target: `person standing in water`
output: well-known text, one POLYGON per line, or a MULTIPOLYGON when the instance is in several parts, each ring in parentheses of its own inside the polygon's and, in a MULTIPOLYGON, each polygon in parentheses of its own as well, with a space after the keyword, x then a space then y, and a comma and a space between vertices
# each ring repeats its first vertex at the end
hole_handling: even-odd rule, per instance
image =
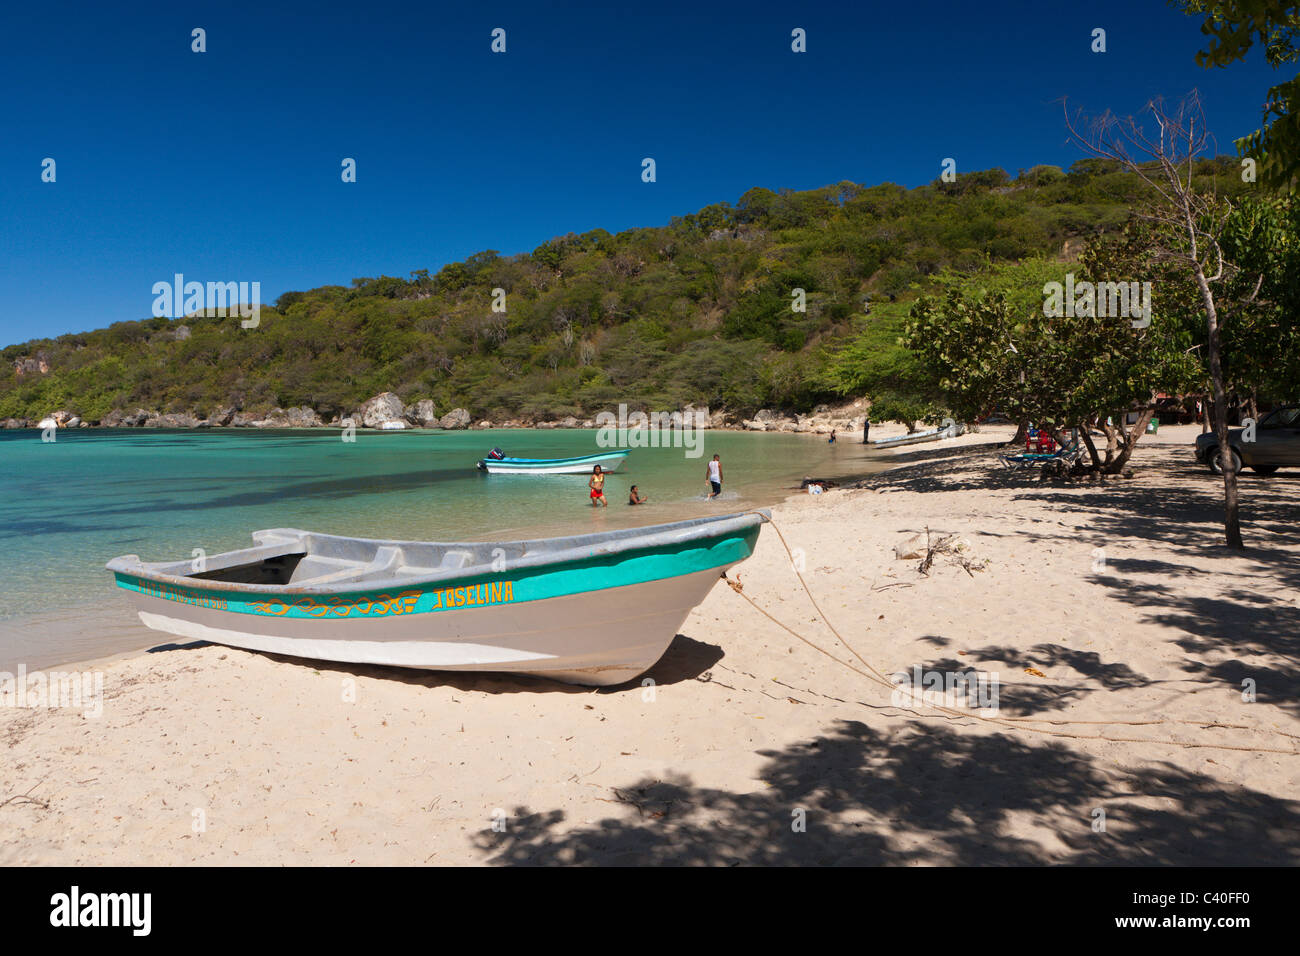
POLYGON ((648 503, 648 496, 644 496, 640 494, 636 485, 632 485, 629 491, 629 496, 628 505, 638 505, 648 503))
POLYGON ((869 417, 864 416, 863 429, 863 444, 865 445, 869 443, 869 432, 870 424, 869 417))
POLYGON ((836 442, 836 430, 832 428, 828 442, 832 444, 836 442))
POLYGON ((608 506, 603 491, 603 487, 606 477, 599 464, 593 466, 593 471, 590 481, 589 479, 590 496, 593 507, 600 506, 608 506))
POLYGON ((711 491, 707 498, 711 499, 721 494, 723 479, 719 455, 715 454, 710 462, 708 462, 706 473, 706 477, 711 487, 711 491))

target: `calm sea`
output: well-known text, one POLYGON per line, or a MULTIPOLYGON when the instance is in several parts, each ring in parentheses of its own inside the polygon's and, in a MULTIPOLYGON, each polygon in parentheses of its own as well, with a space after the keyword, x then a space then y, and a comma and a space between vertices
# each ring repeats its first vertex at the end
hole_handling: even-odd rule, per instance
POLYGON ((609 509, 590 508, 585 476, 484 476, 474 465, 495 445, 514 457, 564 457, 598 452, 595 430, 533 430, 357 432, 355 442, 343 442, 338 431, 252 430, 78 430, 57 433, 55 442, 42 442, 39 431, 0 431, 0 671, 14 671, 20 661, 30 669, 102 657, 165 643, 168 637, 143 629, 103 566, 111 557, 134 552, 147 561, 189 559, 200 548, 209 554, 251 545, 250 531, 267 528, 292 527, 353 536, 439 541, 496 540, 567 534, 664 522, 773 504, 797 488, 803 475, 837 478, 878 470, 881 464, 851 439, 830 446, 822 436, 705 431, 701 458, 687 458, 683 448, 638 448, 606 484, 609 509), (705 462, 720 453, 726 482, 720 500, 706 501, 705 462), (625 504, 632 482, 651 499, 649 506, 633 508, 625 504))

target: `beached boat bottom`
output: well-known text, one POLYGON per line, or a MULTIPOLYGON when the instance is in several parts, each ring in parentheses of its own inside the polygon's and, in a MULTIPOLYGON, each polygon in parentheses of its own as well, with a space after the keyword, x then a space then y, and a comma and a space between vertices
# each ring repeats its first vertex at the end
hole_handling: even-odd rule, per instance
POLYGON ((402 615, 375 622, 290 618, 250 618, 258 633, 230 628, 232 615, 210 608, 137 596, 140 620, 148 627, 178 636, 250 650, 318 660, 437 670, 521 673, 579 684, 606 687, 638 677, 660 659, 691 611, 717 583, 725 568, 713 568, 676 577, 499 607, 494 615, 477 614, 470 608, 438 613, 436 629, 427 614, 402 615))

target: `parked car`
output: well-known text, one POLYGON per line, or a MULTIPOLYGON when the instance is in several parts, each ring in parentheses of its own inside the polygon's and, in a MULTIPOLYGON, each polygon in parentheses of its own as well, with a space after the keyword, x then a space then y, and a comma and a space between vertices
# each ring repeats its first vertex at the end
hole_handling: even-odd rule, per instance
MULTIPOLYGON (((1251 467, 1257 473, 1267 475, 1276 472, 1279 467, 1300 465, 1300 405, 1282 407, 1270 413, 1257 423, 1253 441, 1243 441, 1244 428, 1229 429, 1229 451, 1234 457, 1236 470, 1240 471, 1243 465, 1251 467)), ((1222 457, 1214 431, 1200 435, 1196 440, 1195 453, 1197 460, 1208 465, 1213 473, 1222 475, 1222 457)))

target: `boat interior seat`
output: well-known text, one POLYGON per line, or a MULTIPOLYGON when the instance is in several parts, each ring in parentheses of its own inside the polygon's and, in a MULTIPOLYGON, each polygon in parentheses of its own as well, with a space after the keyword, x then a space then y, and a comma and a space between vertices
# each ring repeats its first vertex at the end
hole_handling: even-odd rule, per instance
POLYGON ((381 576, 396 571, 404 562, 404 554, 400 547, 382 546, 377 549, 373 560, 365 564, 353 563, 345 568, 290 582, 296 586, 314 586, 381 576))
POLYGON ((446 569, 459 569, 468 565, 473 557, 473 553, 465 550, 454 550, 449 549, 444 554, 439 568, 446 569))

